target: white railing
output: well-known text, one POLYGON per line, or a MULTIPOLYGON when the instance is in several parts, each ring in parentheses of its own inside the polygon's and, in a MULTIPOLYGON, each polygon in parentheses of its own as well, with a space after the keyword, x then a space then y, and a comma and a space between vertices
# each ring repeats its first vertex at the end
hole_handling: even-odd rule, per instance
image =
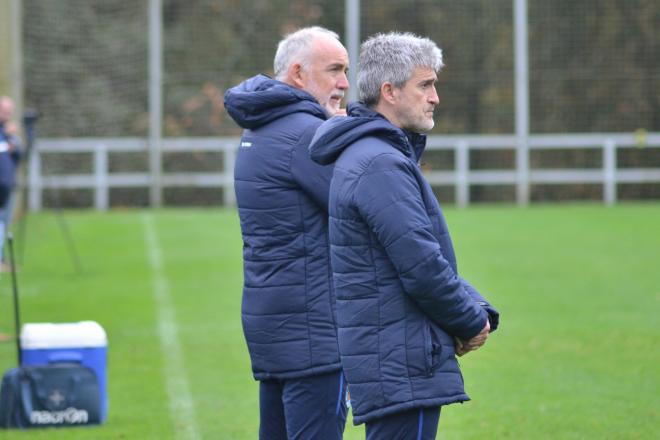
MULTIPOLYGON (((622 183, 660 183, 660 168, 618 168, 617 163, 617 148, 660 148, 660 133, 636 134, 603 133, 599 134, 531 135, 527 141, 527 150, 572 149, 602 149, 602 168, 574 169, 534 169, 529 167, 529 161, 523 162, 517 161, 517 168, 502 170, 470 170, 469 154, 471 149, 513 150, 520 151, 520 141, 515 135, 459 136, 429 136, 427 150, 454 150, 454 170, 427 172, 427 178, 432 185, 454 185, 456 205, 465 206, 470 204, 470 185, 516 185, 518 192, 522 187, 527 195, 531 184, 573 184, 594 183, 603 185, 603 202, 612 205, 617 202, 617 184, 622 183)), ((123 187, 152 188, 154 181, 148 171, 130 173, 109 171, 109 152, 148 152, 148 140, 141 138, 78 138, 74 139, 40 139, 29 162, 28 184, 28 202, 31 210, 42 209, 43 189, 92 189, 94 193, 94 207, 99 210, 108 210, 110 189, 123 187), (67 155, 72 153, 91 153, 93 157, 92 173, 86 174, 43 175, 43 154, 67 155)), ((233 170, 238 137, 216 138, 179 138, 161 139, 161 153, 180 152, 221 152, 223 156, 223 169, 212 172, 161 172, 158 178, 159 191, 167 187, 200 187, 223 188, 224 205, 234 205, 233 170)))

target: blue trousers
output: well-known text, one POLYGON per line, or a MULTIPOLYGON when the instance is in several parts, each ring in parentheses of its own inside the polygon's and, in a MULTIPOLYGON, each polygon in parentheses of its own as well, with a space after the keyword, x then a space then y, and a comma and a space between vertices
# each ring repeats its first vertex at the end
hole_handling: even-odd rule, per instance
POLYGON ((4 244, 6 236, 6 232, 10 229, 15 199, 15 197, 10 187, 0 187, 0 205, 0 261, 5 262, 9 260, 5 257, 4 248, 4 244))
POLYGON ((412 410, 391 415, 366 423, 366 440, 435 440, 437 432, 440 414, 440 407, 434 408, 419 408, 412 410))
POLYGON ((342 439, 347 415, 346 398, 346 384, 342 372, 334 372, 326 374, 295 379, 260 381, 260 423, 259 440, 337 440, 342 439))

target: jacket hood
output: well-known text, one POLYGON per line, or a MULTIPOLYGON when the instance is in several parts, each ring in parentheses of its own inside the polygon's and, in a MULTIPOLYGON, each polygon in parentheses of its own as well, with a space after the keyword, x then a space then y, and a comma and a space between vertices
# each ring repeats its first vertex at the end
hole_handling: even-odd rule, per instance
POLYGON ((322 165, 327 165, 335 162, 343 150, 359 139, 369 136, 375 136, 391 144, 408 156, 418 160, 423 152, 426 141, 426 135, 414 133, 403 130, 390 123, 384 116, 361 103, 349 103, 347 111, 348 116, 344 117, 339 116, 329 119, 320 126, 310 144, 310 157, 316 162, 322 165))
POLYGON ((230 115, 239 126, 246 129, 255 129, 286 115, 297 112, 305 112, 325 120, 327 116, 324 110, 312 95, 302 90, 263 75, 258 75, 246 80, 237 86, 227 90, 224 96, 224 105, 230 115))

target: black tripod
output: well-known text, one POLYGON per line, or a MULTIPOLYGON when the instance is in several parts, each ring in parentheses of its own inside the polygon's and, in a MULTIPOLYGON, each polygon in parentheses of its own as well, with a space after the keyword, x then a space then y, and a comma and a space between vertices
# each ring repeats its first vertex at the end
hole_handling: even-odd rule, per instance
MULTIPOLYGON (((26 138, 26 146, 23 161, 24 166, 22 175, 21 220, 19 224, 18 234, 19 252, 19 259, 22 263, 23 261, 29 210, 28 204, 29 190, 29 182, 28 173, 31 156, 36 144, 35 141, 35 127, 40 115, 36 110, 31 109, 27 109, 24 114, 23 121, 26 138)), ((60 189, 55 186, 52 193, 53 211, 68 250, 69 255, 73 266, 76 272, 80 273, 82 269, 78 252, 68 225, 62 213, 62 209, 60 189)))

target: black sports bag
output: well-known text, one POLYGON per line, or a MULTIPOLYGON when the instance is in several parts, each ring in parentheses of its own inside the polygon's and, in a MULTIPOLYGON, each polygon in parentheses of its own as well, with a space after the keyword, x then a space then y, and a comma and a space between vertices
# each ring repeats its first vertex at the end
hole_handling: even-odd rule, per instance
POLYGON ((23 428, 52 426, 57 427, 97 424, 101 424, 100 398, 98 382, 95 373, 87 367, 75 364, 54 364, 45 366, 25 366, 8 370, 3 377, 0 395, 0 428, 23 428))

